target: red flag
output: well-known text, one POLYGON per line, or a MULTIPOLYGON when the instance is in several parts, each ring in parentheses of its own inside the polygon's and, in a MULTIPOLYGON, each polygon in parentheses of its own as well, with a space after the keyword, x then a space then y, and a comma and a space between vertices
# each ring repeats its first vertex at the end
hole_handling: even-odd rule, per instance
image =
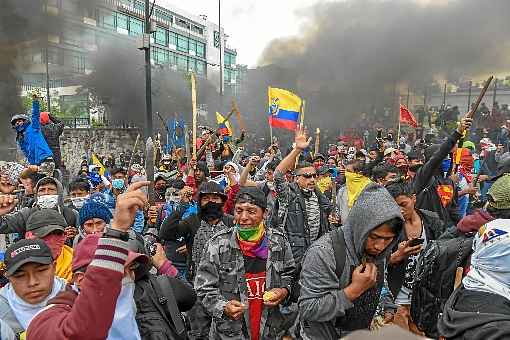
POLYGON ((413 128, 417 128, 418 127, 418 123, 413 113, 406 108, 406 107, 401 104, 400 105, 400 122, 403 123, 407 124, 413 127, 413 128))

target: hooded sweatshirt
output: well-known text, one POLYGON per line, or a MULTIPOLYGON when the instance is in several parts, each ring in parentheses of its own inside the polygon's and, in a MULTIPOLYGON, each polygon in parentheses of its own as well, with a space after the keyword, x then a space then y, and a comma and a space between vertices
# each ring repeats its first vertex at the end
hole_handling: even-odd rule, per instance
POLYGON ((18 133, 17 143, 31 165, 40 165, 45 160, 53 156, 53 154, 44 137, 41 131, 40 118, 40 106, 39 101, 33 101, 32 106, 32 114, 31 121, 25 123, 23 131, 18 133))
MULTIPOLYGON (((26 224, 32 213, 40 209, 36 203, 31 207, 26 207, 16 212, 8 214, 4 216, 0 216, 0 234, 19 233, 24 235, 26 231, 26 224)), ((66 221, 68 226, 78 227, 79 223, 79 216, 77 211, 68 207, 64 206, 64 192, 62 184, 57 179, 50 177, 45 177, 38 182, 35 188, 35 193, 42 184, 53 183, 57 186, 58 204, 54 209, 59 211, 63 216, 66 221)))
POLYGON ((417 197, 416 208, 423 209, 437 213, 442 221, 449 227, 456 224, 460 221, 461 217, 458 210, 458 197, 455 185, 449 177, 445 178, 441 171, 441 165, 453 148, 461 136, 456 130, 451 136, 446 139, 441 145, 432 145, 425 150, 426 163, 417 171, 412 184, 417 197))
MULTIPOLYGON (((376 184, 370 184, 361 193, 352 208, 349 215, 342 228, 344 233, 346 258, 342 274, 340 280, 335 273, 336 264, 330 232, 311 245, 307 252, 303 263, 300 281, 301 287, 301 294, 299 300, 299 306, 302 322, 302 338, 307 339, 338 339, 340 335, 335 326, 337 318, 345 317, 349 310, 359 304, 355 301, 348 300, 343 290, 349 285, 353 268, 359 266, 365 253, 365 244, 369 234, 382 224, 394 218, 404 221, 400 209, 386 189, 376 184)), ((382 283, 384 268, 393 248, 397 241, 397 236, 379 256, 370 260, 377 265, 379 272, 378 282, 382 283)), ((375 306, 370 306, 360 318, 371 319, 375 311, 375 306)), ((359 328, 352 322, 342 323, 346 330, 359 328)), ((349 319, 351 319, 357 315, 350 315, 349 319)), ((376 297, 375 302, 376 306, 378 301, 376 297)))

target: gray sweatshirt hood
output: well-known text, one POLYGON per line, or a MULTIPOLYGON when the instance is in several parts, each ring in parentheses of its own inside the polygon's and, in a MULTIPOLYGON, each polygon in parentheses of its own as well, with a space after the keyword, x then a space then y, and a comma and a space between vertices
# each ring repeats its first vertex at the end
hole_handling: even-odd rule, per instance
POLYGON ((38 189, 40 186, 45 184, 52 183, 56 185, 57 189, 57 193, 59 197, 58 201, 58 205, 62 210, 64 207, 64 192, 63 185, 56 179, 52 177, 44 177, 38 181, 35 187, 35 191, 37 194, 38 189))
MULTIPOLYGON (((366 241, 370 232, 385 222, 394 218, 399 218, 404 222, 400 209, 393 198, 385 188, 376 184, 369 184, 361 193, 351 209, 343 229, 348 254, 356 266, 360 265, 364 253, 366 241)), ((395 237, 391 244, 377 257, 379 259, 388 257, 397 242, 397 237, 395 237)))

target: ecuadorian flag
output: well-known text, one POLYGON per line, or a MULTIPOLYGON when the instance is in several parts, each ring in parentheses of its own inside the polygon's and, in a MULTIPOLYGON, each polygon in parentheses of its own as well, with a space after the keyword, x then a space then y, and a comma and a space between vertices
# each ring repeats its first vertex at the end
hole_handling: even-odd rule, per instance
POLYGON ((280 128, 291 130, 296 130, 302 105, 302 99, 296 95, 289 91, 281 89, 268 87, 268 96, 269 104, 268 117, 270 126, 280 128))
POLYGON ((229 121, 225 120, 224 116, 218 112, 216 112, 216 117, 219 131, 222 136, 231 136, 233 135, 233 131, 229 121))

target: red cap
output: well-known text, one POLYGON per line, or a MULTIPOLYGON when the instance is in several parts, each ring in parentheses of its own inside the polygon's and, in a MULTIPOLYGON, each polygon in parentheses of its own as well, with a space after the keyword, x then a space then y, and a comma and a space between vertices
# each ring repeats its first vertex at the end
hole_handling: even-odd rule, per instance
MULTIPOLYGON (((93 260, 100 236, 99 234, 91 234, 84 238, 77 246, 74 251, 72 263, 72 271, 74 272, 78 269, 88 266, 93 260)), ((146 255, 130 251, 129 250, 125 266, 126 267, 134 261, 138 261, 144 263, 148 263, 149 259, 146 255)))

